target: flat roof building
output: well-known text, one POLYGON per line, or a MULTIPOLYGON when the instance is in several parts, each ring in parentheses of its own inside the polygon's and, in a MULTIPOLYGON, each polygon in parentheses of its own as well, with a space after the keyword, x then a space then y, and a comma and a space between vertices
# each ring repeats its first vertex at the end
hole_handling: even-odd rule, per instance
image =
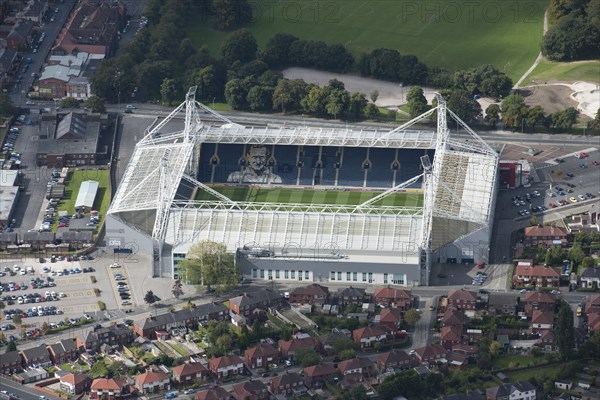
POLYGON ((75 208, 80 210, 83 209, 92 210, 93 206, 95 200, 99 185, 98 181, 87 180, 81 183, 80 187, 75 203, 75 208))

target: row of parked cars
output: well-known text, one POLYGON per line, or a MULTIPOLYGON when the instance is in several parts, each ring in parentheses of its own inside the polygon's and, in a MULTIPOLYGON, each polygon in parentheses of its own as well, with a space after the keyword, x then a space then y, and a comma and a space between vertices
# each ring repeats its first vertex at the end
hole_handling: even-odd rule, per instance
POLYGON ((4 310, 5 320, 11 320, 18 316, 22 318, 35 317, 39 316, 62 315, 63 311, 54 306, 34 306, 25 310, 19 309, 8 309, 4 310))

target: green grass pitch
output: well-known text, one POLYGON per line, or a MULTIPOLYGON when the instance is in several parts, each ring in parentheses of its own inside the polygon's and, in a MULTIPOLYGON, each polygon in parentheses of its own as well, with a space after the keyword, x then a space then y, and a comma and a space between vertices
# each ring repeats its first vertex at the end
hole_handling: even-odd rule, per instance
MULTIPOLYGON (((306 40, 322 40, 326 42, 343 44, 356 56, 375 48, 382 47, 396 49, 402 54, 415 55, 429 66, 440 66, 452 69, 463 68, 492 63, 503 70, 514 80, 524 73, 534 61, 539 51, 543 28, 543 15, 549 0, 518 1, 514 0, 482 0, 475 2, 467 0, 450 1, 442 0, 325 0, 263 1, 249 0, 255 9, 255 19, 249 25, 260 46, 264 46, 267 39, 276 33, 285 32, 306 40)), ((197 16, 187 28, 190 38, 197 47, 207 45, 213 55, 218 55, 220 43, 227 33, 213 29, 213 21, 202 14, 197 16)))
MULTIPOLYGON (((289 189, 272 189, 237 187, 217 187, 212 188, 233 200, 240 202, 292 203, 299 204, 357 205, 379 194, 379 192, 359 191, 317 190, 289 189)), ((398 193, 392 194, 375 203, 376 206, 407 206, 422 207, 423 201, 423 194, 411 192, 409 193, 398 193)), ((217 200, 215 197, 205 191, 199 190, 196 196, 196 200, 217 200)))

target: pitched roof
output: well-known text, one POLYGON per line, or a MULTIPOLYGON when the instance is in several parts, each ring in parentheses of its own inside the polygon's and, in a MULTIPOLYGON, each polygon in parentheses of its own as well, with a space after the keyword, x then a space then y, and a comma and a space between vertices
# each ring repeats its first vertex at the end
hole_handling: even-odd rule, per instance
POLYGON ((277 355, 279 351, 275 347, 268 343, 260 343, 258 345, 245 350, 244 355, 245 357, 252 358, 260 356, 269 356, 274 354, 277 355))
POLYGON ((250 379, 250 380, 233 385, 232 390, 237 396, 239 398, 244 399, 248 396, 252 396, 253 394, 257 394, 268 390, 267 386, 262 381, 258 380, 254 380, 250 379))
POLYGON ((449 326, 445 326, 441 328, 440 336, 442 340, 453 341, 460 341, 462 334, 462 329, 457 326, 453 325, 449 326))
POLYGON ((580 278, 585 279, 600 279, 600 268, 587 268, 581 273, 580 278))
POLYGON ((54 344, 52 344, 49 346, 54 354, 58 356, 59 355, 76 350, 77 349, 76 345, 75 340, 69 339, 64 339, 59 342, 54 344))
POLYGON ((198 362, 194 362, 190 363, 185 363, 172 368, 172 373, 180 376, 189 375, 194 375, 198 373, 206 372, 207 371, 206 367, 202 364, 198 362))
POLYGON ((386 308, 381 310, 380 315, 379 321, 382 322, 389 322, 396 323, 400 322, 401 318, 401 314, 402 312, 400 309, 396 308, 386 308))
POLYGON ((285 386, 293 387, 293 384, 296 383, 304 382, 304 378, 297 373, 287 371, 284 373, 282 373, 275 377, 271 379, 270 384, 272 387, 277 388, 280 386, 287 387, 285 386))
POLYGON ((360 288, 356 288, 351 286, 350 287, 342 289, 343 290, 338 291, 337 296, 339 297, 346 298, 359 297, 357 298, 365 297, 365 289, 360 288))
POLYGON ((507 304, 512 306, 516 306, 516 298, 514 294, 508 293, 498 293, 494 292, 489 294, 488 299, 488 307, 499 306, 503 306, 507 304))
POLYGON ((405 351, 398 349, 393 349, 388 352, 382 354, 378 356, 378 362, 385 364, 396 363, 402 363, 407 361, 411 359, 409 355, 405 351))
POLYGON ((28 361, 30 362, 34 359, 41 358, 45 358, 49 359, 50 357, 47 348, 43 345, 39 345, 39 346, 23 350, 21 352, 28 361))
POLYGON ((518 276, 531 276, 538 277, 555 278, 559 278, 560 274, 557 268, 552 267, 548 267, 541 265, 536 265, 534 266, 517 266, 515 274, 518 276))
POLYGON ((11 351, 6 353, 0 354, 0 365, 8 365, 16 363, 21 363, 21 358, 18 350, 14 350, 16 351, 11 351))
POLYGON ((552 324, 554 321, 554 313, 550 311, 548 311, 534 310, 532 316, 532 324, 552 324))
POLYGON ((416 349, 415 348, 415 352, 419 357, 421 359, 439 358, 441 356, 446 356, 447 352, 445 348, 440 345, 436 344, 428 344, 424 346, 416 349))
POLYGON ((320 296, 327 297, 329 291, 327 287, 314 283, 303 287, 298 287, 294 289, 290 292, 290 295, 313 296, 320 296))
POLYGON ((332 364, 320 364, 318 365, 311 366, 304 368, 305 375, 308 377, 313 377, 326 376, 338 373, 338 369, 334 368, 332 364))
POLYGON ((563 227, 547 226, 532 226, 524 228, 524 236, 527 237, 551 236, 553 237, 557 236, 561 236, 563 237, 567 235, 566 231, 563 227))
POLYGON ((362 366, 360 359, 356 358, 352 358, 352 359, 343 360, 338 364, 338 368, 342 373, 346 371, 361 368, 362 366))
POLYGON ((373 326, 368 326, 356 329, 353 332, 353 338, 368 338, 376 336, 381 336, 385 335, 389 332, 382 327, 377 325, 371 325, 373 326))
POLYGON ((544 303, 551 304, 555 303, 556 299, 557 298, 553 295, 549 293, 545 292, 529 292, 525 294, 523 301, 529 303, 539 303, 537 304, 544 303))
POLYGON ((546 330, 543 330, 538 341, 541 342, 554 342, 556 337, 555 336, 554 331, 550 329, 546 330))
POLYGON ((230 393, 220 386, 217 386, 210 389, 199 392, 196 395, 196 400, 219 400, 231 397, 230 396, 230 393))
POLYGON ((243 360, 239 356, 233 355, 225 355, 225 356, 213 358, 209 361, 209 365, 210 369, 217 369, 233 365, 243 364, 243 360))
POLYGON ((460 311, 452 309, 449 309, 444 312, 443 320, 443 324, 444 326, 449 325, 463 325, 465 321, 464 320, 464 313, 460 311))
POLYGON ((92 390, 122 390, 125 385, 125 380, 121 379, 114 379, 98 378, 93 380, 91 387, 92 390))
POLYGON ((255 292, 249 294, 245 294, 229 299, 230 305, 235 305, 238 309, 242 309, 248 307, 253 306, 260 303, 270 303, 275 300, 282 298, 280 293, 267 289, 261 291, 255 292))
POLYGON ((155 382, 161 382, 159 381, 169 380, 169 375, 161 371, 149 371, 135 376, 135 380, 137 385, 142 386, 145 384, 151 384, 155 382))
POLYGON ((535 391, 535 387, 527 381, 519 381, 519 382, 503 384, 495 387, 489 388, 487 390, 488 393, 492 393, 496 397, 502 397, 509 396, 516 391, 522 392, 531 391, 535 391))
POLYGON ((385 288, 380 288, 376 289, 373 296, 376 298, 404 299, 411 300, 411 292, 407 290, 395 288, 387 287, 383 287, 385 288))
POLYGON ((454 291, 450 291, 448 295, 448 300, 454 300, 458 301, 459 300, 464 302, 467 301, 476 301, 478 295, 474 292, 466 290, 456 290, 454 291))
POLYGON ((85 374, 79 373, 75 374, 71 373, 68 373, 59 379, 63 382, 69 383, 73 385, 77 385, 84 382, 88 380, 90 378, 85 374))
POLYGON ((306 337, 308 338, 294 339, 287 341, 283 340, 279 340, 278 344, 279 350, 290 351, 296 351, 303 348, 317 347, 320 343, 318 339, 311 337, 306 337))
POLYGON ((170 313, 166 313, 151 317, 135 322, 136 326, 144 330, 152 329, 159 326, 177 323, 188 320, 207 318, 210 313, 221 312, 227 313, 228 311, 226 307, 221 303, 208 303, 185 309, 184 309, 170 313))

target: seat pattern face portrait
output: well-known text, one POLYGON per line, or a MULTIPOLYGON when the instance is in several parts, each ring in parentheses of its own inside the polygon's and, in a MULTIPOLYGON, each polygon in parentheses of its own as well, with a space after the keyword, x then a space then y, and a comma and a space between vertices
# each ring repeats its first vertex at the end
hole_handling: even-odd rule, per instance
POLYGON ((241 171, 237 171, 230 173, 227 179, 227 182, 236 183, 282 183, 281 176, 271 173, 270 169, 268 166, 268 158, 270 154, 269 150, 265 147, 260 145, 252 145, 246 155, 246 166, 241 171))

